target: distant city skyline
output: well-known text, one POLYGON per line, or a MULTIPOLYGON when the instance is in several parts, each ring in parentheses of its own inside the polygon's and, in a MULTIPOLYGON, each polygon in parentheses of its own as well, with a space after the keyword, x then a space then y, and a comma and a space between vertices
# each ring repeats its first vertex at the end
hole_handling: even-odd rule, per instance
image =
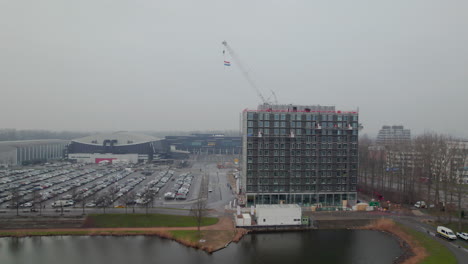
POLYGON ((0 88, 0 128, 88 131, 181 131, 238 129, 240 112, 246 108, 255 109, 261 101, 240 72, 235 61, 223 52, 222 41, 227 40, 239 56, 265 97, 269 97, 271 90, 275 91, 280 103, 334 105, 338 110, 359 109, 360 122, 365 128, 359 133, 375 136, 383 124, 405 125, 416 135, 429 131, 468 138, 468 123, 460 120, 468 111, 468 34, 464 34, 468 25, 468 2, 460 1, 450 3, 432 0, 378 2, 369 0, 333 2, 300 1, 246 1, 224 2, 212 0, 199 2, 187 1, 121 1, 109 3, 105 1, 45 1, 0 1, 0 88), (231 66, 225 66, 224 61, 229 61, 231 66))

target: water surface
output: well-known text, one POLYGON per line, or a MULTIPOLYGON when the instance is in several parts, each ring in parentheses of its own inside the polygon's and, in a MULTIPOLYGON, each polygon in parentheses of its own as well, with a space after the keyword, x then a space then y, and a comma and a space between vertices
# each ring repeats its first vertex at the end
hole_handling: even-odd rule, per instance
POLYGON ((40 264, 60 264, 64 263, 77 264, 126 264, 149 263, 221 263, 225 264, 238 263, 319 263, 336 264, 356 263, 363 264, 390 263, 402 253, 396 238, 382 232, 367 230, 312 230, 314 231, 252 234, 246 236, 238 243, 233 243, 227 248, 210 255, 202 251, 186 247, 176 242, 158 237, 142 236, 117 237, 95 236, 69 236, 47 237, 11 238, 0 238, 0 264, 25 264, 29 263, 40 264))

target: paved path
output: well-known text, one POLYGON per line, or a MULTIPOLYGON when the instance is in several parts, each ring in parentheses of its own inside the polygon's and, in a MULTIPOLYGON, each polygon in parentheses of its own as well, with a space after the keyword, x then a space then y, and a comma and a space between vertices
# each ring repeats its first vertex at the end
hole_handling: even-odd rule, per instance
MULTIPOLYGON (((142 231, 155 232, 160 231, 183 230, 197 230, 197 227, 124 227, 120 228, 66 228, 44 229, 17 229, 5 230, 11 232, 40 232, 49 231, 56 232, 54 231, 65 232, 88 231, 97 233, 101 232, 110 231, 142 231)), ((204 230, 234 230, 235 228, 232 221, 229 217, 220 217, 218 223, 208 226, 203 226, 199 229, 204 230)))

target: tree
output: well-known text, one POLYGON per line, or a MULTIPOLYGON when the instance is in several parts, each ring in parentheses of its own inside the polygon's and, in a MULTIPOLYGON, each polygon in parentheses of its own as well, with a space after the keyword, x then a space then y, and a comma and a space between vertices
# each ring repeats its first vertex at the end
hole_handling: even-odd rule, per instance
POLYGON ((136 195, 134 191, 129 191, 131 192, 126 192, 123 196, 123 200, 125 204, 125 211, 127 215, 127 209, 129 204, 132 204, 133 206, 133 213, 134 211, 134 207, 135 203, 136 195))
POLYGON ((456 180, 455 178, 454 184, 457 197, 458 220, 458 229, 461 230, 462 228, 462 220, 464 217, 464 213, 462 209, 462 200, 466 193, 465 189, 463 185, 463 177, 464 173, 467 168, 466 166, 468 163, 468 142, 461 142, 458 149, 457 156, 459 158, 458 162, 456 180))
POLYGON ((143 199, 146 211, 146 214, 148 214, 148 209, 151 204, 152 204, 154 199, 156 195, 156 192, 154 190, 148 189, 147 190, 146 189, 142 195, 142 199, 143 199))
POLYGON ((82 209, 82 215, 85 215, 85 207, 87 199, 87 198, 84 193, 85 192, 78 192, 73 196, 73 200, 77 202, 80 202, 82 209))
POLYGON ((114 204, 116 194, 119 190, 116 185, 113 185, 109 187, 108 192, 110 200, 112 205, 114 204))
POLYGON ((17 214, 18 217, 19 215, 19 211, 20 203, 22 203, 23 198, 21 195, 18 187, 11 189, 11 195, 12 197, 10 203, 10 207, 12 208, 16 208, 17 214))
POLYGON ((110 194, 108 192, 104 192, 106 193, 103 193, 99 196, 97 197, 96 202, 96 206, 102 208, 104 213, 106 213, 105 209, 109 206, 110 206, 112 202, 111 201, 110 194))
MULTIPOLYGON (((201 188, 200 193, 199 191, 198 197, 196 201, 192 206, 190 211, 190 215, 193 216, 195 221, 197 225, 198 236, 201 237, 200 228, 202 224, 203 219, 206 215, 207 213, 206 208, 207 210, 207 205, 206 198, 204 198, 204 191, 201 191, 205 188, 201 188)), ((202 179, 202 183, 203 185, 203 181, 202 179)))
POLYGON ((33 209, 36 209, 36 206, 39 205, 39 213, 41 216, 42 210, 42 204, 43 202, 41 194, 36 190, 34 190, 33 195, 33 209))

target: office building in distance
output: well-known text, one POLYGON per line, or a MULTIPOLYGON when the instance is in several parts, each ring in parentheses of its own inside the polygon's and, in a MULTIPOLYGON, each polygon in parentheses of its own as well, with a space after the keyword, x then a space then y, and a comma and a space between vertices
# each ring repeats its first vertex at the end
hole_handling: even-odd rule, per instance
POLYGON ((240 154, 242 147, 241 140, 241 136, 226 136, 223 134, 193 134, 186 136, 166 136, 165 139, 166 143, 174 149, 177 150, 187 151, 194 154, 240 154))
POLYGON ((316 204, 341 206, 345 200, 352 204, 356 202, 356 187, 358 172, 358 139, 359 123, 357 111, 337 111, 334 106, 328 106, 272 105, 264 104, 259 106, 257 110, 244 110, 242 123, 243 129, 243 170, 241 174, 241 192, 246 195, 247 205, 256 204, 279 204, 284 203, 306 205, 316 204))
POLYGON ((377 135, 376 144, 381 145, 405 144, 410 143, 411 142, 411 134, 410 129, 404 129, 404 127, 400 125, 389 126, 385 125, 384 125, 377 135))
POLYGON ((64 158, 66 145, 70 142, 66 140, 60 140, 48 139, 46 140, 33 140, 11 141, 4 141, 0 142, 0 166, 8 166, 25 165, 38 162, 44 162, 55 159, 60 159, 64 158))

